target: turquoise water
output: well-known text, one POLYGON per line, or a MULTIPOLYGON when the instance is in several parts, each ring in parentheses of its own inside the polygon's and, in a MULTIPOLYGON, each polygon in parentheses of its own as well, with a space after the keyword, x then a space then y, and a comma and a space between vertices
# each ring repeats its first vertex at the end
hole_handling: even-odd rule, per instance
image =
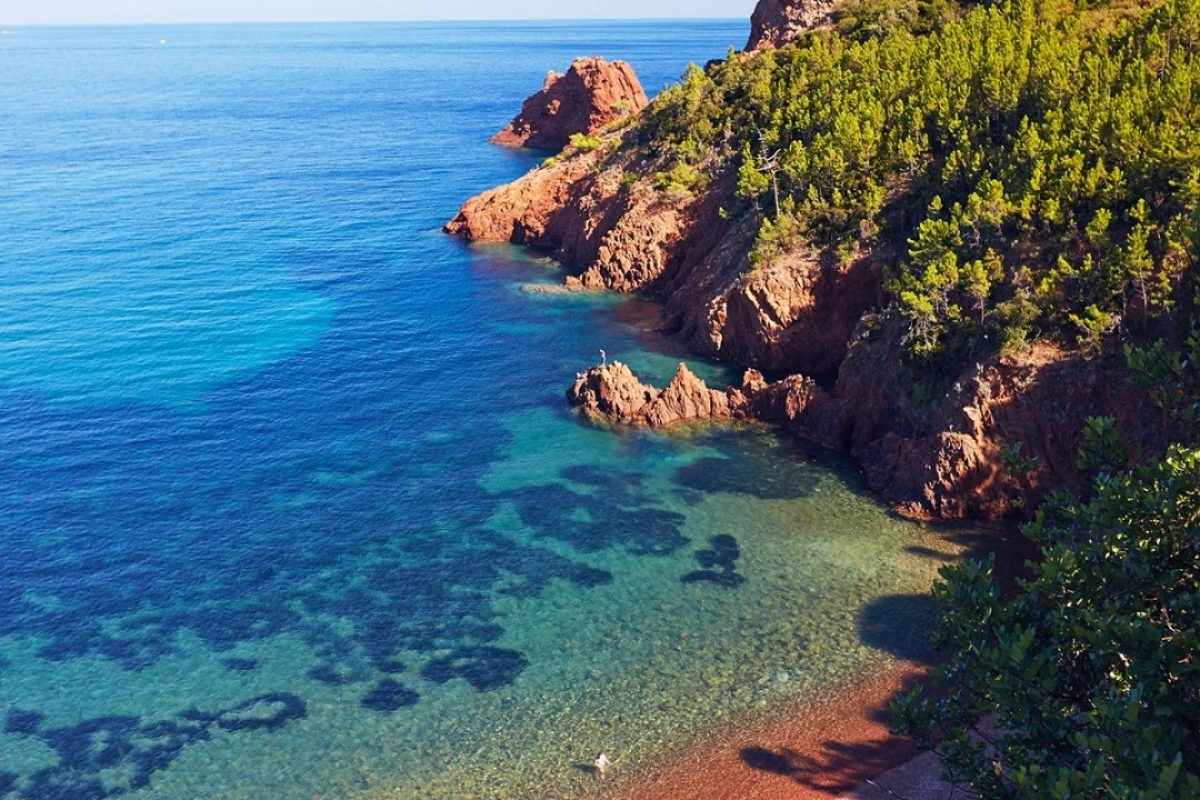
MULTIPOLYGON (((0 690, 0 799, 590 797, 602 784, 580 767, 602 748, 617 760, 611 781, 758 713, 805 704, 920 652, 932 610, 920 597, 938 566, 967 545, 892 519, 862 491, 853 472, 762 429, 697 429, 664 436, 615 432, 583 425, 564 410, 563 390, 602 347, 658 382, 670 377, 682 353, 652 330, 656 309, 648 300, 526 291, 559 278, 550 263, 506 247, 466 247, 439 232, 466 196, 521 174, 533 157, 486 145, 547 71, 594 52, 631 61, 652 88, 746 37, 741 23, 548 24, 16 29, 0 40, 0 690)), ((732 377, 721 365, 693 364, 715 382, 732 377)))

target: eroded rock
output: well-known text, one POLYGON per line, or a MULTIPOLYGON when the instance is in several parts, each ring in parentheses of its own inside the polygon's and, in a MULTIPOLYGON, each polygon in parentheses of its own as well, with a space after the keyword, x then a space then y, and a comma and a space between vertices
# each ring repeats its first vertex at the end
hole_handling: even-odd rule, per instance
POLYGON ((543 88, 526 100, 520 113, 506 128, 492 138, 493 143, 558 152, 565 148, 573 134, 592 135, 602 131, 613 122, 640 112, 649 101, 633 68, 624 61, 608 62, 599 57, 578 59, 565 74, 551 73, 547 75, 543 88))
POLYGON ((833 13, 840 0, 759 0, 751 18, 751 33, 746 50, 777 49, 793 41, 803 33, 828 26, 832 21, 833 13))
POLYGON ((680 423, 743 418, 747 415, 747 398, 741 390, 732 388, 723 391, 710 389, 681 362, 672 381, 662 390, 640 382, 627 365, 615 360, 610 364, 593 367, 580 375, 567 393, 568 403, 591 418, 635 427, 664 428, 680 423))

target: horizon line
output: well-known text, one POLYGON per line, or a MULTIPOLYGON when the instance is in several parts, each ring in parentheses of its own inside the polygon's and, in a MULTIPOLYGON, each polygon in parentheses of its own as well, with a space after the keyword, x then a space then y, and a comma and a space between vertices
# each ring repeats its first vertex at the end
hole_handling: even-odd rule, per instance
POLYGON ((505 23, 534 24, 589 23, 706 22, 748 22, 745 17, 733 17, 558 17, 465 18, 349 19, 247 20, 201 20, 98 22, 56 22, 0 23, 0 28, 9 31, 17 29, 41 28, 141 27, 164 26, 242 25, 387 24, 426 24, 431 23, 454 24, 505 23))

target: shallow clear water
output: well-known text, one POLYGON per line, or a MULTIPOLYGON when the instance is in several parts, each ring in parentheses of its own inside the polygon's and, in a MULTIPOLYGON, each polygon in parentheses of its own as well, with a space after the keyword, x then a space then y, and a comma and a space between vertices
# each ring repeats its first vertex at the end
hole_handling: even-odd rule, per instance
MULTIPOLYGON (((0 611, 0 798, 474 798, 587 797, 600 784, 580 768, 601 748, 617 759, 617 777, 757 712, 811 701, 905 657, 917 657, 932 610, 921 596, 939 565, 967 545, 891 519, 847 470, 763 429, 702 429, 668 435, 618 433, 582 425, 564 410, 563 390, 601 347, 658 382, 670 377, 681 354, 652 331, 655 309, 647 300, 527 292, 528 285, 557 279, 550 264, 507 247, 464 247, 438 230, 468 195, 521 174, 532 157, 485 144, 548 70, 592 52, 632 61, 652 88, 745 38, 741 23, 277 26, 15 30, 0 40, 0 611)), ((694 364, 710 380, 732 377, 720 365, 694 364)))

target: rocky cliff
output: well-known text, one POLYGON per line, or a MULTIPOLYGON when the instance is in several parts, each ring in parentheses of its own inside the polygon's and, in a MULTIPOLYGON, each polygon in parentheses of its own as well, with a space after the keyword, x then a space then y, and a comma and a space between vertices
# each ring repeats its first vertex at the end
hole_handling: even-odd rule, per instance
POLYGON ((665 300, 663 325, 700 354, 773 372, 801 372, 812 376, 833 378, 860 316, 881 300, 880 260, 866 257, 846 264, 823 261, 814 251, 800 248, 751 269, 749 255, 755 233, 750 219, 735 219, 721 211, 732 190, 732 180, 718 180, 692 193, 671 194, 660 190, 650 177, 636 178, 650 169, 600 150, 570 154, 554 165, 537 168, 515 182, 468 201, 446 229, 473 241, 506 241, 541 249, 575 270, 567 282, 577 288, 654 292, 665 300))
POLYGON ((546 78, 543 88, 526 100, 520 113, 507 127, 492 138, 493 143, 558 152, 566 146, 573 134, 593 135, 614 122, 640 112, 649 101, 633 68, 623 61, 606 62, 603 58, 584 58, 574 62, 565 74, 551 72, 546 78))
POLYGON ((1036 499, 1049 490, 1078 488, 1083 477, 1075 464, 1086 417, 1111 414, 1136 438, 1153 439, 1158 422, 1125 377, 1122 364, 1101 359, 1087 361, 1043 343, 1018 355, 974 365, 931 398, 901 361, 900 333, 879 310, 885 306, 881 275, 889 255, 875 252, 846 263, 830 263, 803 246, 755 267, 748 260, 752 236, 745 223, 720 212, 731 187, 720 181, 689 195, 667 196, 646 179, 630 180, 646 168, 600 150, 569 156, 468 202, 447 229, 472 240, 508 241, 540 248, 573 269, 567 282, 578 288, 653 292, 664 300, 663 325, 700 354, 791 377, 767 386, 752 379, 737 389, 713 390, 683 370, 665 391, 640 384, 624 364, 587 372, 569 391, 570 402, 591 416, 629 425, 659 428, 686 421, 751 418, 782 425, 808 441, 849 453, 862 464, 868 484, 905 516, 922 519, 996 519, 1009 514, 1018 495, 1036 499), (1036 467, 1029 476, 1007 475, 1002 454, 1019 443, 1036 467))
POLYGON ((663 390, 641 383, 624 364, 595 367, 579 375, 567 394, 569 404, 593 420, 657 429, 679 424, 728 420, 755 420, 783 426, 804 440, 850 454, 862 465, 866 482, 903 516, 914 519, 1000 519, 1014 512, 1017 499, 1038 502, 1049 490, 1080 490, 1086 477, 1075 464, 1082 441, 1082 419, 1116 413, 1118 425, 1137 443, 1154 441, 1162 421, 1156 413, 1147 413, 1140 393, 1129 385, 1120 359, 1085 362, 1049 344, 1040 344, 1015 357, 976 365, 969 376, 947 387, 943 397, 915 401, 906 385, 894 343, 860 332, 834 388, 828 392, 811 379, 797 374, 769 384, 757 370, 748 370, 741 386, 713 390, 681 364, 673 381, 663 390), (1014 475, 1005 470, 1003 452, 1018 444, 1033 466, 1029 473, 1014 475))
POLYGON ((555 162, 468 202, 446 229, 470 240, 515 242, 547 252, 567 267, 572 288, 651 292, 663 300, 662 326, 699 354, 788 378, 770 384, 753 370, 740 388, 711 389, 684 368, 664 390, 642 384, 625 365, 615 364, 583 373, 568 392, 570 402, 593 418, 652 428, 709 419, 755 419, 782 425, 808 441, 851 454, 863 467, 867 482, 902 514, 919 519, 996 519, 1012 512, 1018 495, 1034 501, 1048 490, 1078 488, 1084 478, 1075 464, 1087 417, 1111 414, 1134 441, 1152 442, 1162 429, 1143 396, 1129 385, 1121 358, 1087 360, 1042 342, 1021 353, 970 365, 959 377, 940 381, 915 373, 901 361, 903 329, 888 313, 882 275, 895 256, 883 250, 835 260, 801 244, 766 260, 750 261, 758 218, 734 199, 734 176, 721 172, 706 184, 685 191, 654 179, 656 167, 628 145, 635 132, 604 133, 600 146, 583 153, 570 148, 555 162), (1008 475, 1004 455, 1017 446, 1033 468, 1027 475, 1008 475))
POLYGON ((802 33, 830 25, 838 0, 759 0, 751 18, 751 33, 746 50, 777 49, 792 41, 802 33))

